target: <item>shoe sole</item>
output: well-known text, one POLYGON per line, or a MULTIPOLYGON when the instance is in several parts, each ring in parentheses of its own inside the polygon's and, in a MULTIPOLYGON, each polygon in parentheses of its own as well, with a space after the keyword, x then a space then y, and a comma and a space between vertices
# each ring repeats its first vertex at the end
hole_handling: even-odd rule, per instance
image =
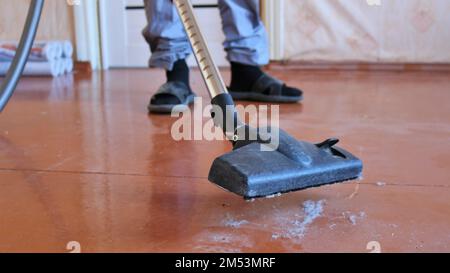
POLYGON ((184 102, 180 104, 163 104, 159 105, 149 104, 148 107, 148 111, 151 113, 166 113, 179 112, 183 112, 189 109, 189 105, 193 103, 196 96, 194 94, 190 94, 192 95, 187 96, 184 102))
POLYGON ((267 102, 286 103, 295 103, 303 100, 303 96, 273 96, 255 93, 249 92, 229 92, 233 99, 240 100, 258 101, 263 102, 267 102))

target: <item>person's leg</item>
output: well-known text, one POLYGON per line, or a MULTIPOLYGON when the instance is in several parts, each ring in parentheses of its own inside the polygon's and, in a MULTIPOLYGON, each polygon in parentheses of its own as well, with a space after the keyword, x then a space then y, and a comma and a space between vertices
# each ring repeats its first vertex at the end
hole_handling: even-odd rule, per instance
POLYGON ((219 0, 219 6, 221 14, 223 30, 226 36, 224 47, 227 52, 227 57, 230 62, 236 62, 248 65, 259 66, 268 64, 269 58, 268 41, 266 31, 259 15, 259 0, 219 0))
POLYGON ((279 84, 279 94, 285 96, 290 96, 301 99, 302 94, 301 90, 289 87, 276 81, 266 81, 270 76, 264 74, 260 66, 268 64, 269 60, 268 38, 265 28, 260 18, 259 0, 219 0, 219 4, 222 20, 222 25, 226 38, 224 43, 224 47, 227 53, 227 59, 230 61, 232 74, 230 86, 230 90, 234 92, 245 92, 252 91, 256 85, 264 87, 264 80, 266 83, 268 94, 274 91, 268 87, 279 84), (261 81, 262 85, 256 83, 265 75, 267 77, 261 81))
MULTIPOLYGON (((191 52, 191 48, 175 7, 170 0, 144 0, 144 3, 148 25, 143 29, 142 34, 149 45, 152 53, 149 63, 149 67, 156 67, 165 69, 166 73, 167 83, 177 83, 181 82, 186 85, 188 93, 191 93, 189 82, 189 69, 185 61, 191 52)), ((175 96, 170 94, 173 85, 169 85, 170 88, 164 88, 164 94, 158 94, 151 99, 149 110, 151 105, 174 105, 180 103, 180 97, 175 96)))
POLYGON ((142 33, 150 47, 152 54, 149 62, 149 66, 163 68, 167 70, 172 70, 174 63, 179 60, 187 58, 191 52, 191 48, 183 27, 179 19, 176 9, 170 0, 144 0, 144 3, 148 25, 143 29, 142 33))

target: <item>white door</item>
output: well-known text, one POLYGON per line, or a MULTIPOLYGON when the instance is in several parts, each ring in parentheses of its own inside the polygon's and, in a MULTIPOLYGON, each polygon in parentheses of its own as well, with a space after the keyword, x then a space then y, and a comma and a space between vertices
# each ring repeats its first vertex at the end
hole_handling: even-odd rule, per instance
MULTIPOLYGON (((103 65, 105 68, 124 67, 147 67, 150 56, 150 52, 149 47, 140 33, 146 24, 146 20, 144 8, 142 0, 100 0, 100 24, 102 40, 102 46, 103 65)), ((191 0, 193 4, 200 26, 209 46, 214 59, 219 66, 228 66, 222 44, 225 38, 222 32, 220 15, 217 6, 217 0, 191 0)), ((195 66, 196 64, 192 55, 188 61, 188 65, 195 66)))

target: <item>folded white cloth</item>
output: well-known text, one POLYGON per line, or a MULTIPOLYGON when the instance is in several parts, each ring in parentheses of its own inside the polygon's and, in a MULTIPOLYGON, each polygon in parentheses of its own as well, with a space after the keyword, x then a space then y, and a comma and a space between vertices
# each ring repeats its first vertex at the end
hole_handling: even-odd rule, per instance
POLYGON ((71 42, 67 40, 65 40, 60 42, 62 47, 62 57, 65 58, 72 58, 73 52, 73 46, 71 42))
POLYGON ((71 73, 73 71, 74 63, 72 59, 70 58, 62 58, 61 60, 64 64, 64 73, 71 73))
MULTIPOLYGON (((25 76, 51 76, 56 77, 60 75, 64 74, 66 63, 61 59, 56 59, 52 61, 42 62, 27 62, 24 69, 23 74, 25 76)), ((11 62, 0 62, 0 76, 5 76, 11 65, 11 62)))
MULTIPOLYGON (((26 65, 24 69, 23 75, 28 76, 51 76, 55 77, 65 73, 69 73, 73 71, 74 64, 72 59, 73 51, 73 46, 71 42, 67 40, 62 41, 36 41, 33 45, 26 65)), ((16 53, 18 46, 17 42, 0 42, 0 77, 6 74, 16 53)))
MULTIPOLYGON (((52 41, 50 42, 35 42, 32 47, 28 60, 34 62, 43 62, 52 60, 57 59, 62 57, 64 48, 67 47, 67 53, 73 54, 70 52, 74 50, 64 43, 56 41, 52 41)), ((18 43, 6 42, 0 44, 0 61, 11 61, 14 57, 18 47, 18 43)))

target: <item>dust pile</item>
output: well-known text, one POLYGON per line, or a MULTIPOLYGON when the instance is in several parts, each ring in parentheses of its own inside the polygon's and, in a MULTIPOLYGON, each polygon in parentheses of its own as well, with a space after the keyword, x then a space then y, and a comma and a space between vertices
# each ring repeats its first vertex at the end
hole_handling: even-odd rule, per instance
POLYGON ((300 215, 296 215, 296 219, 291 220, 291 221, 284 219, 284 223, 282 223, 281 228, 278 232, 272 234, 272 239, 285 238, 293 239, 297 238, 303 238, 308 228, 318 217, 322 216, 323 210, 323 206, 326 200, 322 200, 315 202, 311 200, 303 202, 303 216, 297 217, 300 215))

